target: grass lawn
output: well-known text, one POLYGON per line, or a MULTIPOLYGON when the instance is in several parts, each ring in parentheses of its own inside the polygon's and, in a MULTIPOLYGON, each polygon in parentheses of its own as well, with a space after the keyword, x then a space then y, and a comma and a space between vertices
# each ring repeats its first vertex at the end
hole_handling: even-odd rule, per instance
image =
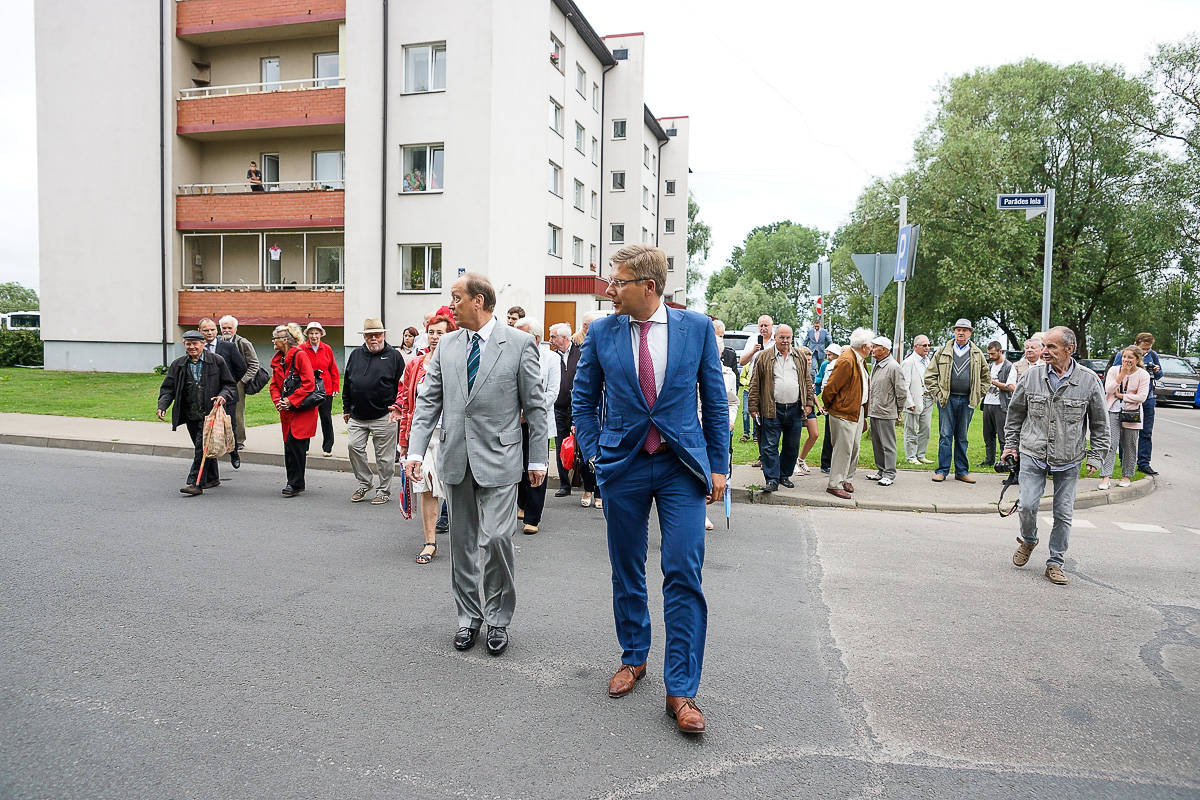
MULTIPOLYGON (((153 374, 48 371, 31 369, 3 368, 0 372, 0 411, 7 412, 109 419, 155 421, 158 393, 164 376, 153 374)), ((246 425, 253 426, 278 422, 279 416, 271 400, 268 387, 261 392, 247 398, 246 425)))
MULTIPOLYGON (((968 463, 972 472, 992 472, 991 467, 976 467, 986 455, 982 429, 982 412, 977 408, 973 414, 968 433, 968 463)), ((932 472, 936 469, 938 442, 938 409, 935 405, 932 416, 931 431, 929 447, 924 457, 936 463, 925 465, 917 465, 904 462, 903 425, 897 429, 898 467, 904 469, 921 469, 932 472)), ((752 441, 743 443, 739 441, 743 432, 740 408, 734 432, 734 464, 749 464, 759 458, 757 444, 752 441)), ((864 434, 861 439, 860 454, 858 465, 860 469, 874 469, 874 459, 869 435, 864 434)), ((820 435, 805 460, 812 469, 819 469, 821 444, 826 422, 822 416, 818 421, 820 435)), ((1120 478, 1120 459, 1118 455, 1115 480, 1120 478)), ((1145 476, 1139 470, 1135 475, 1135 481, 1145 476)), ((800 440, 802 449, 807 435, 806 431, 800 440)))

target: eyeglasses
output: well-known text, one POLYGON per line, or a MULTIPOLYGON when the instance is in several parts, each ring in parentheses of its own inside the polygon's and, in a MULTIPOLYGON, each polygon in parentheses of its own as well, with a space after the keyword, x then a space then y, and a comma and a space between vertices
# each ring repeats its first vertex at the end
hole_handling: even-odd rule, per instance
POLYGON ((641 277, 623 280, 602 277, 601 280, 618 289, 619 289, 630 283, 637 283, 652 279, 648 277, 641 277))
POLYGON ((284 336, 275 336, 271 338, 274 341, 283 341, 287 340, 288 337, 284 336))

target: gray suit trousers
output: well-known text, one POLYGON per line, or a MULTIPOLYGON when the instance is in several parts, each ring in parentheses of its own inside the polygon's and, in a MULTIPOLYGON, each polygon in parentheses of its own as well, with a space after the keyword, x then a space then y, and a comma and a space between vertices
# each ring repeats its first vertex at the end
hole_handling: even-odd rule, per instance
POLYGON ((455 599, 460 627, 480 628, 482 623, 498 627, 508 627, 515 609, 514 554, 512 539, 517 527, 517 484, 494 487, 481 487, 475 480, 468 460, 464 480, 457 484, 445 483, 450 525, 452 591, 455 599))
POLYGON ((874 461, 880 476, 895 479, 897 474, 897 449, 896 420, 885 418, 875 418, 870 418, 870 437, 872 444, 874 461))

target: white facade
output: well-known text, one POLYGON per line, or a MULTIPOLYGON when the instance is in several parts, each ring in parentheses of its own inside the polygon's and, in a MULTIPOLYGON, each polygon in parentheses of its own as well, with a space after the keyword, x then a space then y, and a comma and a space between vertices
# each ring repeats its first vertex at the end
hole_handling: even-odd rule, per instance
MULTIPOLYGON (((572 0, 390 4, 353 0, 314 23, 299 0, 287 25, 238 20, 208 32, 182 24, 190 0, 162 0, 165 49, 160 63, 158 19, 128 0, 97 7, 47 0, 36 7, 42 302, 48 368, 144 371, 179 355, 181 335, 199 314, 235 313, 249 338, 264 347, 276 322, 323 319, 332 345, 356 346, 362 320, 381 315, 393 335, 449 301, 449 287, 464 270, 486 274, 497 288, 499 313, 516 304, 549 325, 602 307, 613 220, 626 224, 625 242, 656 241, 672 258, 682 288, 686 261, 686 118, 673 138, 647 111, 643 96, 643 36, 601 40, 572 0), (281 113, 282 121, 224 123, 211 97, 249 92, 264 110, 277 98, 314 101, 329 86, 345 92, 340 120, 317 108, 281 113), (250 192, 244 176, 250 158, 264 169, 280 194, 250 192), (181 119, 201 95, 213 109, 211 131, 181 119), (288 198, 314 205, 272 215, 257 207, 288 198), (626 192, 612 192, 611 172, 620 168, 629 176, 626 192), (663 170, 676 174, 677 198, 662 195, 663 170), (628 120, 626 139, 613 139, 613 118, 628 120), (674 215, 678 233, 665 234, 662 219, 674 215), (271 247, 286 248, 286 258, 271 262, 271 247), (344 206, 329 212, 330 189, 344 206), (345 170, 327 181, 330 162, 345 170), (318 274, 331 257, 338 269, 318 274)), ((247 4, 230 1, 225 9, 236 16, 247 4)))

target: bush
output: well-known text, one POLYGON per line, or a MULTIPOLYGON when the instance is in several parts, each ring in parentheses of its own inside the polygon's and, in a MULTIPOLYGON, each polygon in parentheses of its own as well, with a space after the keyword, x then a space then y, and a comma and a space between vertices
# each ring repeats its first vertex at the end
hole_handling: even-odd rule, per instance
POLYGON ((34 331, 14 331, 6 329, 0 329, 0 367, 25 366, 43 366, 44 362, 43 346, 39 334, 34 331))

